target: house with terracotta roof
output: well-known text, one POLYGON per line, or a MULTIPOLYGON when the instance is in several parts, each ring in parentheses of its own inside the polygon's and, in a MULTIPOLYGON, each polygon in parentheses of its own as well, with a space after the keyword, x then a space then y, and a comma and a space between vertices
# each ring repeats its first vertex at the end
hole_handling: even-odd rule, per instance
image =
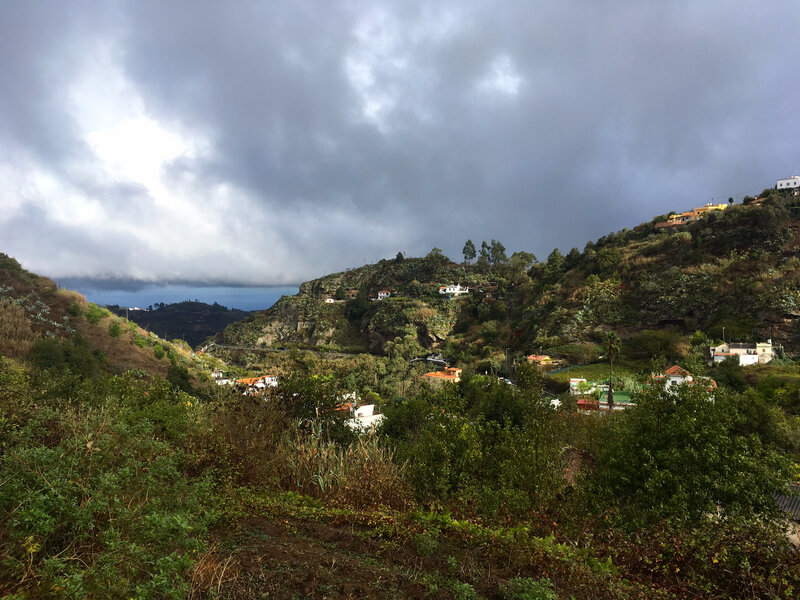
POLYGON ((666 370, 664 374, 652 374, 649 380, 650 383, 663 383, 666 390, 674 392, 676 387, 680 385, 701 385, 706 386, 707 391, 711 392, 717 388, 717 384, 715 380, 707 377, 693 377, 689 371, 677 365, 675 365, 666 370))
POLYGON ((447 367, 440 371, 436 371, 423 374, 422 377, 432 381, 449 382, 456 382, 460 381, 460 377, 463 370, 459 368, 447 367))
POLYGON ((255 395, 266 390, 267 387, 278 387, 278 375, 263 375, 257 377, 237 379, 235 383, 244 388, 244 395, 255 395))
POLYGON ((548 355, 542 355, 532 354, 527 356, 527 361, 531 364, 535 365, 544 369, 554 368, 564 363, 562 360, 553 358, 548 355))

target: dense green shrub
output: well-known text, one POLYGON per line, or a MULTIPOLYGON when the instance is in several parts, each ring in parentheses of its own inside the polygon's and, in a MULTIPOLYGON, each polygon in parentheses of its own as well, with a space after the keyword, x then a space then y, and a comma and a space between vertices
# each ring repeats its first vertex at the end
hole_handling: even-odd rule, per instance
POLYGON ((153 349, 155 358, 160 360, 164 358, 166 356, 166 352, 164 348, 160 344, 156 344, 153 349))
POLYGON ((191 382, 191 377, 187 367, 175 364, 171 364, 167 372, 167 380, 176 388, 189 394, 195 393, 191 382))
POLYGON ((119 322, 113 322, 109 327, 109 335, 115 338, 120 336, 122 332, 122 328, 119 322))
POLYGON ((747 415, 752 401, 730 391, 714 390, 713 399, 703 385, 684 386, 668 391, 657 385, 645 387, 635 398, 637 405, 609 420, 598 454, 598 466, 593 483, 597 497, 609 505, 614 505, 621 519, 629 525, 666 518, 689 522, 701 521, 711 515, 774 518, 779 517, 772 495, 785 487, 789 477, 788 461, 776 448, 769 438, 769 426, 759 427, 764 421, 747 415))
POLYGON ((506 584, 500 586, 499 595, 502 600, 558 600, 558 595, 553 589, 552 582, 547 578, 542 578, 537 580, 530 578, 513 578, 506 584))
POLYGON ((562 483, 560 429, 559 416, 542 401, 540 381, 534 380, 531 386, 512 387, 487 377, 467 377, 459 385, 449 385, 433 394, 424 391, 407 401, 390 403, 385 409, 386 419, 381 430, 396 449, 399 460, 408 462, 410 479, 419 498, 425 501, 455 499, 474 506, 488 517, 504 514, 521 515, 532 509, 541 509, 551 500, 562 483))
POLYGON ((99 358, 92 350, 85 338, 78 334, 68 339, 63 340, 55 337, 44 338, 36 342, 31 353, 31 358, 34 364, 41 370, 51 370, 55 372, 62 372, 68 370, 83 377, 93 377, 99 374, 101 364, 99 358))
POLYGON ((94 324, 98 323, 101 319, 106 317, 110 315, 108 310, 93 303, 89 303, 88 308, 86 312, 86 318, 88 322, 94 324))

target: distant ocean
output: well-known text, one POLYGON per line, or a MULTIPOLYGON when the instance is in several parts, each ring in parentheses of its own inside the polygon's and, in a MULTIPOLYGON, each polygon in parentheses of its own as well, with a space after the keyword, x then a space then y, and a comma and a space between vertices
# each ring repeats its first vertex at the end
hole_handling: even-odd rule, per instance
POLYGON ((88 301, 100 305, 118 305, 122 307, 130 307, 144 308, 161 302, 168 304, 191 300, 211 304, 215 302, 227 307, 248 311, 268 309, 283 295, 294 295, 300 289, 296 286, 231 287, 217 286, 154 285, 135 290, 96 289, 87 282, 65 282, 65 287, 76 290, 85 296, 88 301))

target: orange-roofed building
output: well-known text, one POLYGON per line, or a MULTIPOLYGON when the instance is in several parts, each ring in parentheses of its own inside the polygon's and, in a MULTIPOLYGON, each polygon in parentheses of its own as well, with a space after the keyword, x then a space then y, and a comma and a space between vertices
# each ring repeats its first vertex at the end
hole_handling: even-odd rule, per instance
POLYGON ((665 389, 670 390, 676 386, 684 384, 692 385, 699 384, 706 385, 709 392, 717 388, 717 384, 715 380, 707 377, 700 377, 696 379, 685 369, 676 364, 665 371, 664 375, 651 375, 650 382, 663 382, 665 389))
POLYGON ((533 364, 546 369, 549 368, 553 368, 563 363, 563 361, 559 359, 555 359, 548 355, 542 355, 532 354, 527 356, 527 361, 531 364, 533 364))
POLYGON ((246 388, 245 394, 254 394, 264 390, 268 387, 277 387, 278 383, 278 375, 263 375, 258 377, 237 379, 235 383, 245 386, 246 388))
POLYGON ((548 355, 540 355, 532 354, 527 356, 528 362, 532 363, 541 364, 547 362, 551 362, 553 359, 548 355))
POLYGON ((708 203, 708 204, 680 214, 675 214, 669 215, 667 220, 654 225, 656 229, 680 226, 698 220, 704 215, 712 211, 724 211, 728 206, 723 203, 716 204, 708 203))
POLYGON ((422 376, 432 380, 456 382, 460 381, 460 377, 462 372, 462 369, 452 367, 448 367, 444 369, 445 370, 426 373, 422 376))

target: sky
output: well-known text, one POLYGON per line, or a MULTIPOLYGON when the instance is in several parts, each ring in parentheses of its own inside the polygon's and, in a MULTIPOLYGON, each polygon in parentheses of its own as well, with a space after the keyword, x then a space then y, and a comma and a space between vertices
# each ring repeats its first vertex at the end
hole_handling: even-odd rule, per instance
POLYGON ((116 2, 20 0, 0 3, 0 249, 34 272, 47 276, 268 285, 289 284, 396 255, 423 256, 436 246, 458 261, 465 240, 500 240, 510 253, 523 249, 544 260, 555 246, 563 251, 661 214, 754 193, 800 171, 800 76, 800 4, 773 1, 489 1, 196 2, 171 0, 116 2))

